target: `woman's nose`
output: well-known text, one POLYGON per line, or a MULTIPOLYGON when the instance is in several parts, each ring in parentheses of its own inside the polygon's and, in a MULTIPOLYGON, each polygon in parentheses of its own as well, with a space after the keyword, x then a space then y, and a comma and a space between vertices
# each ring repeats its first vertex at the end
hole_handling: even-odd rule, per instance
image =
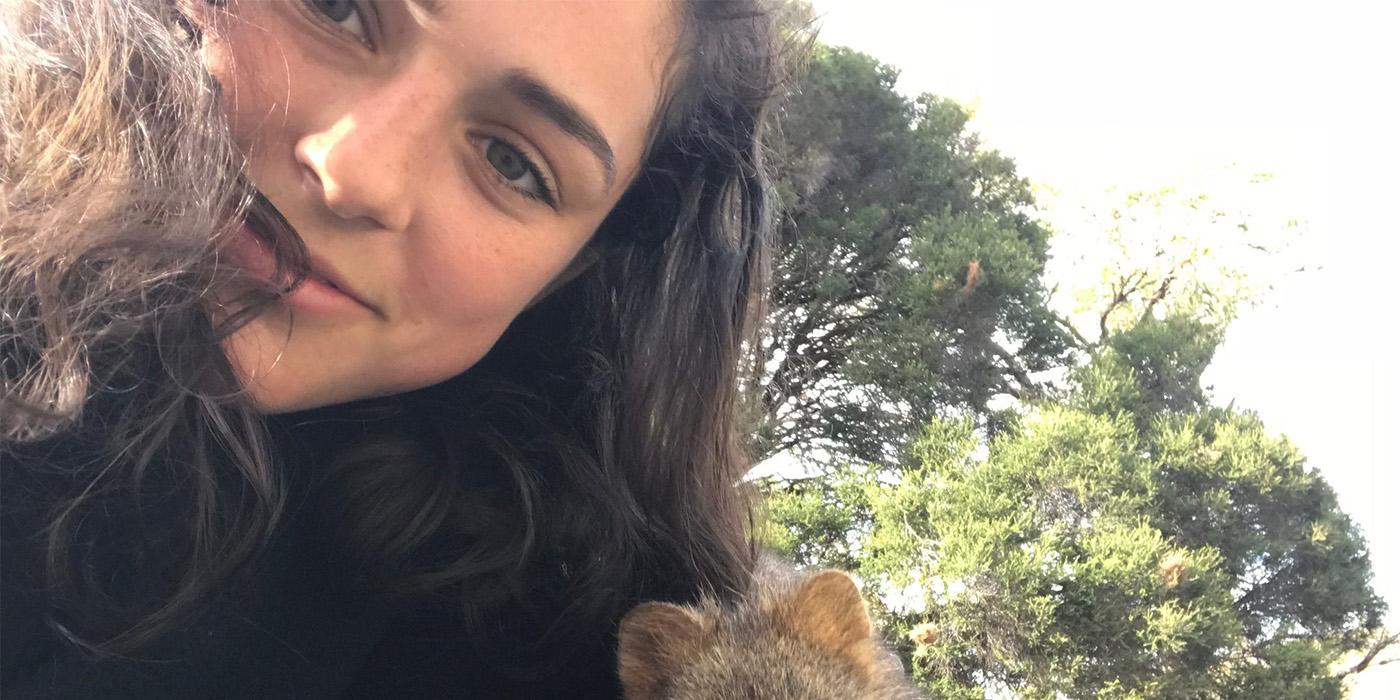
POLYGON ((324 120, 326 126, 301 135, 295 146, 295 158, 302 167, 306 185, 331 213, 344 220, 366 220, 377 228, 398 232, 408 228, 413 206, 411 188, 427 164, 430 115, 404 90, 382 90, 355 103, 338 107, 324 120))

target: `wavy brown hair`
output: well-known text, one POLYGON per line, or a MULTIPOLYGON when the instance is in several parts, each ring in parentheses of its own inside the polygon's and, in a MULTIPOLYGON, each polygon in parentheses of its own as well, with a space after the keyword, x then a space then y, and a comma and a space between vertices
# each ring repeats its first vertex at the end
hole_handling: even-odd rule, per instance
MULTIPOLYGON (((276 296, 270 289, 216 308, 207 293, 227 273, 219 263, 229 221, 266 212, 240 178, 240 161, 224 129, 214 86, 196 56, 197 36, 168 0, 37 0, 7 4, 0 31, 0 442, 5 502, 43 505, 46 584, 83 614, 52 622, 76 640, 97 638, 99 650, 124 651, 152 640, 252 555, 276 528, 285 503, 287 462, 306 459, 345 556, 382 589, 401 592, 456 591, 472 620, 504 601, 560 600, 550 623, 613 620, 636 600, 725 596, 743 588, 754 558, 747 534, 752 511, 739 480, 749 463, 736 422, 744 352, 752 349, 768 273, 769 195, 760 139, 765 107, 777 84, 775 39, 766 13, 752 0, 680 2, 681 36, 642 170, 587 248, 593 263, 569 284, 524 313, 480 363, 453 380, 421 391, 276 419, 273 432, 249 407, 217 342, 276 296), (161 594, 130 602, 104 582, 105 561, 174 550, 181 560, 161 594), (182 512, 185 525, 164 529, 141 522, 153 502, 182 512), (85 516, 122 501, 120 537, 85 516), (93 600, 112 614, 93 618, 93 600)), ((303 254, 294 241, 280 241, 284 263, 297 270, 303 254)))
MULTIPOLYGON (((44 510, 42 569, 58 601, 86 601, 84 616, 96 630, 130 617, 127 603, 104 583, 113 573, 98 563, 104 556, 140 559, 161 544, 177 546, 186 563, 160 604, 143 606, 145 619, 111 640, 114 648, 147 640, 253 552, 275 523, 283 501, 278 479, 267 456, 261 419, 240 400, 238 382, 220 350, 205 298, 223 272, 218 264, 229 221, 236 220, 252 198, 239 179, 240 159, 230 145, 211 82, 192 51, 191 36, 172 10, 160 3, 70 1, 5 4, 0 10, 0 269, 0 489, 8 524, 24 511, 44 510), (190 522, 178 535, 158 532, 149 546, 118 546, 88 515, 127 495, 133 517, 121 525, 140 530, 143 502, 157 498, 178 503, 190 522), (82 458, 46 458, 75 443, 83 443, 82 458), (166 473, 177 463, 185 474, 166 473)), ((241 300, 245 312, 228 316, 234 324, 271 298, 241 300)), ((76 638, 77 632, 55 619, 60 632, 76 638)), ((7 538, 28 534, 7 528, 7 538)))

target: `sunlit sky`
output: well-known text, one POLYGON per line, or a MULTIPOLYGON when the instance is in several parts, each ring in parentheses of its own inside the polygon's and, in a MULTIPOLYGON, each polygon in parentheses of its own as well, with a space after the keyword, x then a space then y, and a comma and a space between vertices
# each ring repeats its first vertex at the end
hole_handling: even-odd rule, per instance
POLYGON ((1126 191, 1173 186, 1183 192, 1230 197, 1230 188, 1252 172, 1273 173, 1267 195, 1247 204, 1260 220, 1299 219, 1301 236, 1288 255, 1309 271, 1287 276, 1234 324, 1206 379, 1218 402, 1256 410, 1271 429, 1288 435, 1337 490, 1342 504, 1370 540, 1377 589, 1392 607, 1391 624, 1400 623, 1400 452, 1400 390, 1391 289, 1400 284, 1395 203, 1400 200, 1400 109, 1396 109, 1400 44, 1392 35, 1398 24, 1381 3, 1317 3, 1178 0, 1170 3, 902 0, 816 0, 823 42, 857 48, 903 70, 898 88, 907 95, 928 92, 955 99, 976 112, 971 126, 987 145, 1015 159, 1020 173, 1055 193, 1048 217, 1068 246, 1074 234, 1068 210, 1103 205, 1106 187, 1126 191))

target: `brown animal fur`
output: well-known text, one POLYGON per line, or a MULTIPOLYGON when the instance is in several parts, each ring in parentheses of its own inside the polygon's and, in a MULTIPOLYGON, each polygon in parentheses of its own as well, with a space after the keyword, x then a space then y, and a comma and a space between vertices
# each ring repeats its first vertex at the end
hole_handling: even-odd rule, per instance
POLYGON ((1159 564, 1159 576, 1165 588, 1174 588, 1179 585, 1190 568, 1189 561, 1181 553, 1173 553, 1164 558, 1159 564))
POLYGON ((709 601, 693 608, 658 602, 640 604, 623 619, 619 634, 619 670, 626 700, 901 700, 924 697, 905 680, 897 660, 877 642, 865 605, 851 577, 839 571, 826 571, 799 577, 773 570, 761 572, 754 592, 737 606, 725 609, 709 601))
POLYGON ((974 259, 967 264, 964 284, 959 293, 964 297, 969 296, 974 290, 985 282, 985 278, 981 266, 980 260, 974 259))

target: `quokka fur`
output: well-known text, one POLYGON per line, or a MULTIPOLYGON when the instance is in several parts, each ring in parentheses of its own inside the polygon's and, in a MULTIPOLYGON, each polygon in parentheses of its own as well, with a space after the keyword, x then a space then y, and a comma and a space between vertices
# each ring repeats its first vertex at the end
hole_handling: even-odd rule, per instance
POLYGON ((626 700, 906 700, 926 697, 908 681, 896 657, 882 646, 856 585, 847 573, 831 570, 799 575, 772 561, 761 564, 752 592, 736 605, 724 607, 708 600, 692 607, 650 601, 635 608, 622 620, 619 632, 619 672, 626 700))

